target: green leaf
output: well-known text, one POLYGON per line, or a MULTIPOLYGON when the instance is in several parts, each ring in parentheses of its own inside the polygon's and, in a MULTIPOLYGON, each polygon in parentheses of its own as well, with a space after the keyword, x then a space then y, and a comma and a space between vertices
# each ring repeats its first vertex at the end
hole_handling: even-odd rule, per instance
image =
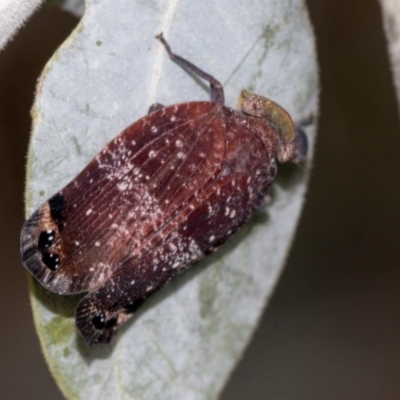
MULTIPOLYGON (((317 110, 317 71, 313 38, 303 0, 280 0, 236 2, 235 6, 228 0, 146 2, 134 1, 87 1, 85 15, 78 27, 48 63, 39 81, 36 101, 33 109, 34 125, 29 151, 26 196, 26 216, 76 176, 104 145, 128 125, 146 114, 149 106, 156 101, 166 105, 209 98, 208 88, 171 62, 162 45, 153 37, 162 31, 174 50, 223 82, 226 90, 227 105, 234 107, 241 88, 269 97, 282 105, 298 120, 317 110)), ((302 205, 311 157, 305 167, 285 166, 274 186, 272 206, 260 212, 229 242, 219 251, 174 280, 150 299, 109 346, 88 348, 77 333, 74 324, 74 312, 78 297, 51 294, 31 278, 31 298, 36 326, 46 359, 57 382, 66 397, 72 399, 215 399, 249 340, 279 275, 292 240, 302 205)), ((306 130, 312 144, 315 131, 310 127, 306 130)))

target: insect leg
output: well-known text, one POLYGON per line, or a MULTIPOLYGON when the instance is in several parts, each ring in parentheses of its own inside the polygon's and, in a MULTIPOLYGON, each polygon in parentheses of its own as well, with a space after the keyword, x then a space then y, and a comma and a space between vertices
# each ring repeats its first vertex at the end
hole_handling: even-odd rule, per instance
POLYGON ((222 84, 220 82, 210 75, 183 58, 173 53, 168 43, 164 38, 162 33, 161 33, 155 37, 160 40, 165 47, 169 55, 170 59, 185 69, 189 71, 198 76, 206 81, 210 84, 211 94, 211 102, 221 105, 225 105, 224 96, 224 92, 222 84))

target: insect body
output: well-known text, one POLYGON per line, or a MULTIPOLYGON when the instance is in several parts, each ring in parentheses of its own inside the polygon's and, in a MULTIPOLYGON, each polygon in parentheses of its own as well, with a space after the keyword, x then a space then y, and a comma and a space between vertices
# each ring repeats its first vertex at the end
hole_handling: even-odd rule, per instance
POLYGON ((240 97, 240 112, 224 106, 223 86, 214 78, 173 53, 163 37, 159 35, 172 60, 209 82, 211 87, 211 102, 189 102, 166 107, 157 104, 151 107, 148 115, 129 126, 103 149, 75 179, 41 206, 24 224, 21 235, 22 263, 44 287, 61 295, 87 292, 76 308, 76 323, 78 329, 88 344, 109 342, 119 328, 149 296, 166 284, 169 280, 218 247, 246 221, 252 213, 264 204, 268 187, 276 176, 277 160, 299 162, 304 159, 307 148, 307 140, 301 129, 296 129, 288 113, 279 106, 266 98, 242 91, 240 97))

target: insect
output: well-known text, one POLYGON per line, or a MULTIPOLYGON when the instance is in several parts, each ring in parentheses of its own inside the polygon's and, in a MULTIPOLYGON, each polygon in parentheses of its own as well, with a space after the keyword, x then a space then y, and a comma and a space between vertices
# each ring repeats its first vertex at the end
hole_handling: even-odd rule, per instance
POLYGON ((224 91, 220 82, 194 65, 174 53, 161 34, 157 37, 165 47, 171 60, 210 84, 211 101, 188 102, 165 107, 157 103, 150 107, 149 114, 128 127, 105 147, 76 178, 37 209, 23 225, 21 236, 22 263, 45 288, 62 295, 87 292, 78 304, 76 310, 76 325, 87 344, 108 343, 121 326, 130 318, 146 299, 177 275, 224 243, 254 212, 266 203, 267 191, 277 172, 277 161, 298 163, 304 160, 307 152, 307 139, 300 125, 295 125, 287 112, 271 100, 242 90, 239 98, 240 112, 224 106, 224 91))

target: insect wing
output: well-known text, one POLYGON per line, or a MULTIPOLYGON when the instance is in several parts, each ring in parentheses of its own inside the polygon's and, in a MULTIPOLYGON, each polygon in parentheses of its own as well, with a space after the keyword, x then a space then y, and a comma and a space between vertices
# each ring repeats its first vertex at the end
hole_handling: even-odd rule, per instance
MULTIPOLYGON (((164 108, 141 119, 126 129, 102 150, 75 179, 45 203, 25 222, 21 234, 21 251, 23 264, 45 287, 57 293, 70 294, 94 289, 102 285, 112 274, 114 269, 137 248, 152 231, 163 224, 164 219, 157 200, 156 191, 161 197, 163 189, 176 173, 173 169, 167 170, 164 165, 180 167, 179 153, 186 148, 191 139, 191 126, 196 123, 198 115, 203 117, 215 107, 212 103, 200 102, 191 107, 179 105, 164 108)), ((170 184, 172 191, 174 186, 170 184)))
POLYGON ((108 343, 118 329, 141 305, 149 296, 166 284, 169 280, 189 267, 191 263, 197 261, 220 245, 244 222, 254 209, 256 203, 254 197, 248 189, 248 184, 252 177, 248 176, 230 177, 221 178, 191 202, 171 221, 147 241, 146 249, 142 248, 141 257, 131 257, 123 262, 103 287, 85 297, 78 305, 76 315, 77 326, 88 344, 99 343, 108 343))

